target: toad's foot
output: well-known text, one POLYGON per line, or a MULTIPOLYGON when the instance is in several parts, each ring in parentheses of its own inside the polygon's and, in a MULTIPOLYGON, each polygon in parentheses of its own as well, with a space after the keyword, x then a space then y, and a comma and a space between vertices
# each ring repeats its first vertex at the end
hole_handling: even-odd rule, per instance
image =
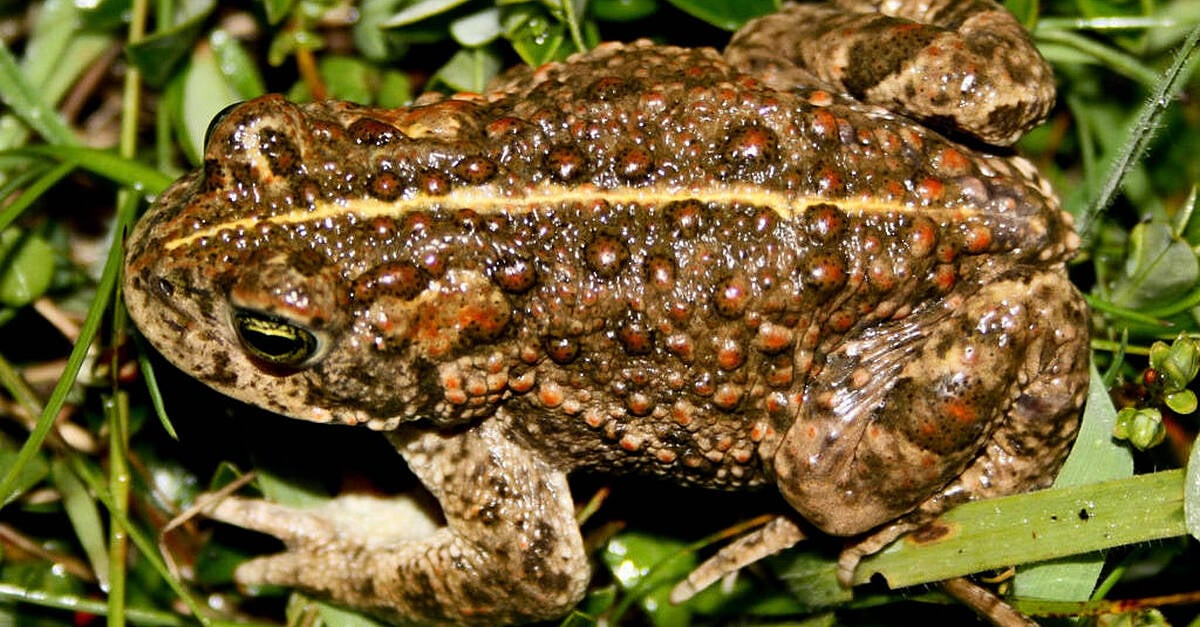
POLYGON ((691 572, 686 579, 680 582, 672 589, 669 599, 671 603, 676 604, 684 602, 725 576, 733 573, 750 564, 791 547, 806 537, 803 531, 793 520, 785 516, 780 516, 771 520, 761 527, 736 539, 723 547, 715 554, 691 572))
MULTIPOLYGON (((355 538, 360 542, 382 547, 420 540, 432 535, 444 524, 437 520, 436 511, 416 498, 405 494, 387 497, 362 494, 346 494, 309 508, 296 508, 261 500, 229 496, 205 495, 200 498, 212 500, 201 508, 205 515, 213 519, 274 536, 290 546, 314 545, 335 538, 355 538)), ((266 563, 269 559, 255 561, 266 563)))
POLYGON ((215 519, 278 536, 287 546, 283 553, 251 560, 239 567, 235 576, 242 585, 269 584, 298 588, 348 607, 364 611, 393 623, 446 624, 493 624, 530 621, 561 616, 582 598, 590 574, 565 475, 507 440, 490 423, 464 431, 423 433, 403 430, 390 435, 410 466, 438 500, 447 523, 443 526, 407 498, 340 497, 321 507, 299 510, 259 500, 229 498, 205 508, 215 519))

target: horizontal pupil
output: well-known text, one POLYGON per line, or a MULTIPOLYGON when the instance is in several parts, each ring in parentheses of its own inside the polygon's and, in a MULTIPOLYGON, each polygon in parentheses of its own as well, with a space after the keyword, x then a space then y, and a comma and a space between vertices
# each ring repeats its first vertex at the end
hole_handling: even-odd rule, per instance
POLYGON ((237 330, 246 346, 261 357, 269 360, 294 364, 308 357, 315 348, 315 340, 310 334, 292 324, 282 320, 271 318, 255 312, 236 312, 235 317, 237 330))

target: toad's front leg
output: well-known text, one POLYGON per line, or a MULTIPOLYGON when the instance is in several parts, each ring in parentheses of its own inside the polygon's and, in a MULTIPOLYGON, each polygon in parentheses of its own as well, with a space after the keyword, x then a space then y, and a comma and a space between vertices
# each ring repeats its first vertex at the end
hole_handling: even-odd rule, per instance
POLYGON ((286 508, 263 501, 228 500, 214 506, 210 513, 216 519, 278 536, 288 546, 286 552, 246 562, 236 571, 242 584, 274 584, 297 588, 342 605, 397 622, 428 624, 495 624, 552 618, 564 614, 582 598, 590 573, 565 474, 504 437, 493 421, 452 432, 429 432, 407 427, 390 436, 413 470, 441 504, 447 525, 420 539, 404 538, 393 529, 370 530, 365 514, 357 520, 286 508))

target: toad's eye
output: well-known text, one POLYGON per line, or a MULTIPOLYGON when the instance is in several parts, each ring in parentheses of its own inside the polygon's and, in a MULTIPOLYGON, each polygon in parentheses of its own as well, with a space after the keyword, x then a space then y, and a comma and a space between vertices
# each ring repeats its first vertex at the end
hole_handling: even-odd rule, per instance
POLYGON ((243 104, 243 101, 237 101, 226 106, 215 115, 210 122, 205 132, 204 141, 204 146, 206 150, 212 136, 219 125, 224 122, 231 112, 243 104))
POLYGON ((256 311, 247 309, 237 309, 233 315, 233 323, 243 346, 252 356, 273 365, 288 368, 300 368, 316 356, 320 348, 320 343, 314 333, 286 319, 256 311))

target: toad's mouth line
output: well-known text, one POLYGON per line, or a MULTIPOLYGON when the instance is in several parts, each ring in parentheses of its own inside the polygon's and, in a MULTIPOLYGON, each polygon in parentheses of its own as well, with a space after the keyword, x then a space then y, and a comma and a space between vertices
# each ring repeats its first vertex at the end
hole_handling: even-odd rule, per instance
POLYGON ((418 194, 387 200, 367 197, 317 201, 313 206, 272 214, 264 206, 262 214, 199 226, 192 233, 166 241, 162 246, 169 251, 218 234, 244 232, 265 226, 311 223, 349 218, 362 222, 382 217, 400 217, 416 211, 449 211, 468 209, 482 215, 502 213, 518 215, 565 205, 592 206, 598 215, 604 212, 603 205, 663 206, 681 202, 772 208, 784 220, 796 219, 814 208, 835 207, 848 215, 921 212, 926 213, 943 213, 960 220, 980 215, 980 208, 947 204, 943 200, 919 205, 911 201, 868 198, 834 198, 817 195, 790 194, 751 186, 733 186, 702 190, 683 188, 629 188, 601 189, 591 186, 541 185, 521 193, 504 192, 492 186, 456 189, 441 195, 418 194))

